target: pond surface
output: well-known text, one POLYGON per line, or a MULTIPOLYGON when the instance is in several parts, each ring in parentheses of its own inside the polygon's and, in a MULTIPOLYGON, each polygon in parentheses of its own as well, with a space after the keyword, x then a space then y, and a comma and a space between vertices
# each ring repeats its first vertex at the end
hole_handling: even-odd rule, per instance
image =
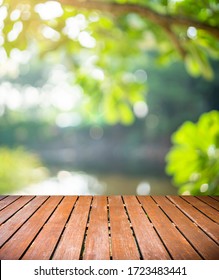
POLYGON ((27 187, 16 193, 22 195, 137 195, 172 195, 177 194, 177 189, 171 185, 171 182, 167 178, 136 176, 132 176, 120 174, 94 175, 89 174, 81 172, 70 172, 65 170, 61 170, 53 177, 48 179, 43 182, 33 185, 27 187))

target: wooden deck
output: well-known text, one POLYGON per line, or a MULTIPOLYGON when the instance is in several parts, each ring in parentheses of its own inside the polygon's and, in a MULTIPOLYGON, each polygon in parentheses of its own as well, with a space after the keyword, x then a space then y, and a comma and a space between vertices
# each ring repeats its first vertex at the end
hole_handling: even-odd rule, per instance
POLYGON ((180 260, 187 259, 219 259, 219 197, 163 196, 54 196, 0 196, 0 259, 68 259, 72 260, 85 259, 105 259, 111 259, 115 260, 124 259, 132 260, 141 259, 176 259, 180 260))

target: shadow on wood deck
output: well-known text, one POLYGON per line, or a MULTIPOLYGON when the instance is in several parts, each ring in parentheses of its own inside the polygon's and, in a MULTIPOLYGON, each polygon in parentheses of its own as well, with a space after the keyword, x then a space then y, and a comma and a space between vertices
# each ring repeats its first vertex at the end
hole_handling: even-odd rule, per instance
POLYGON ((165 196, 68 196, 0 196, 0 259, 62 259, 66 260, 91 259, 89 260, 126 259, 130 260, 143 259, 147 260, 152 259, 176 259, 180 260, 187 259, 219 259, 219 197, 165 196))

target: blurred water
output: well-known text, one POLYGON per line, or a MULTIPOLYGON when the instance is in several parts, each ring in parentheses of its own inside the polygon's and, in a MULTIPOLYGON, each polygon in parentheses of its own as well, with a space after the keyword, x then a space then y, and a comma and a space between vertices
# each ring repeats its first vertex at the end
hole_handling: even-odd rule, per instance
POLYGON ((43 182, 33 185, 27 187, 16 193, 22 195, 137 195, 164 195, 177 194, 177 189, 172 186, 169 180, 165 178, 161 179, 153 177, 148 177, 140 176, 136 177, 125 175, 120 174, 102 175, 92 175, 80 172, 71 172, 63 170, 58 172, 56 176, 48 179, 43 182))

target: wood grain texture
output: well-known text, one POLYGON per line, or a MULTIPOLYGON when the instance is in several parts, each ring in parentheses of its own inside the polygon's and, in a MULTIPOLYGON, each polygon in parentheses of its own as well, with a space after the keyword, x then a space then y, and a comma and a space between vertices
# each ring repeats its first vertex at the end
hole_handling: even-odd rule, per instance
POLYGON ((219 205, 217 200, 211 197, 205 196, 200 196, 197 198, 206 203, 212 207, 219 211, 219 205))
POLYGON ((170 259, 170 257, 162 242, 159 237, 154 228, 152 223, 149 220, 147 216, 140 205, 136 197, 132 196, 124 196, 125 205, 126 205, 128 212, 135 234, 137 241, 138 242, 143 259, 153 260, 160 259, 170 259))
MULTIPOLYGON (((190 204, 188 203, 180 197, 176 196, 171 196, 173 197, 169 197, 169 198, 175 205, 179 207, 181 211, 193 221, 197 225, 204 231, 213 239, 218 243, 219 241, 219 225, 213 221, 211 220, 205 215, 201 212, 196 209, 190 204)), ((181 213, 181 215, 184 219, 185 221, 185 215, 182 215, 181 213)))
POLYGON ((161 238, 168 249, 173 259, 200 259, 199 255, 185 238, 178 230, 168 217, 164 213, 158 206, 155 202, 151 197, 138 197, 150 219, 154 225, 161 238))
POLYGON ((94 197, 93 199, 92 206, 92 210, 90 216, 89 224, 85 244, 85 248, 84 252, 83 259, 92 260, 106 260, 110 259, 109 233, 108 228, 108 224, 107 201, 107 197, 100 196, 98 197, 94 197))
POLYGON ((6 198, 0 200, 0 210, 1 210, 15 201, 21 197, 18 196, 9 196, 5 197, 6 198))
POLYGON ((201 196, 203 197, 182 196, 72 196, 0 196, 0 259, 16 260, 21 259, 32 260, 36 259, 85 260, 107 260, 111 259, 124 260, 144 259, 148 260, 159 259, 163 260, 170 259, 182 260, 197 259, 219 259, 219 197, 201 196))
POLYGON ((42 229, 34 241, 34 242, 30 247, 22 259, 29 259, 36 260, 40 259, 45 260, 50 258, 55 247, 58 239, 61 234, 63 229, 72 209, 74 204, 76 200, 76 197, 65 197, 61 202, 53 214, 42 229))
MULTIPOLYGON (((154 196, 155 201, 158 203, 163 210, 170 218, 174 222, 176 226, 193 246, 199 253, 203 259, 219 259, 219 248, 217 244, 198 227, 173 204, 167 198, 159 196, 154 196)), ((184 209, 187 209, 186 206, 189 206, 189 210, 191 210, 195 217, 203 218, 201 213, 194 209, 190 209, 190 205, 179 197, 174 197, 170 199, 174 201, 182 200, 184 209), (186 203, 186 205, 183 204, 186 203)), ((209 220, 212 224, 212 226, 215 225, 211 220, 209 220)), ((209 219, 205 215, 204 218, 209 219)), ((182 210, 182 204, 181 207, 182 210)))
POLYGON ((0 248, 4 243, 4 242, 12 236, 33 214, 45 201, 48 197, 44 196, 39 196, 37 197, 36 197, 27 204, 17 212, 6 222, 0 227, 0 237, 1 235, 0 242, 0 248))
POLYGON ((1 224, 5 221, 12 216, 21 208, 33 198, 33 196, 24 196, 26 197, 22 197, 17 200, 16 203, 12 203, 0 211, 0 224, 1 224))
POLYGON ((129 259, 134 259, 132 260, 140 259, 140 255, 137 248, 136 243, 131 230, 127 215, 126 215, 121 196, 111 196, 113 197, 109 197, 109 209, 110 223, 111 231, 112 249, 112 253, 113 259, 124 259, 122 260, 129 259))
POLYGON ((76 203, 76 205, 68 222, 59 244, 58 245, 54 254, 53 259, 64 259, 66 260, 71 259, 76 260, 80 259, 81 252, 85 233, 86 229, 87 223, 92 197, 88 196, 89 197, 85 197, 81 196, 76 203))
POLYGON ((50 216, 61 200, 63 198, 59 196, 53 196, 55 197, 50 197, 34 215, 16 232, 8 242, 4 244, 2 248, 0 250, 0 259, 11 259, 11 260, 15 259, 20 259, 25 251, 34 239, 38 233, 41 228, 50 216))
POLYGON ((190 203, 192 206, 199 210, 205 215, 209 217, 211 219, 217 223, 219 223, 219 215, 217 210, 213 208, 209 205, 205 203, 201 200, 196 198, 197 197, 189 196, 183 196, 183 199, 190 203))

